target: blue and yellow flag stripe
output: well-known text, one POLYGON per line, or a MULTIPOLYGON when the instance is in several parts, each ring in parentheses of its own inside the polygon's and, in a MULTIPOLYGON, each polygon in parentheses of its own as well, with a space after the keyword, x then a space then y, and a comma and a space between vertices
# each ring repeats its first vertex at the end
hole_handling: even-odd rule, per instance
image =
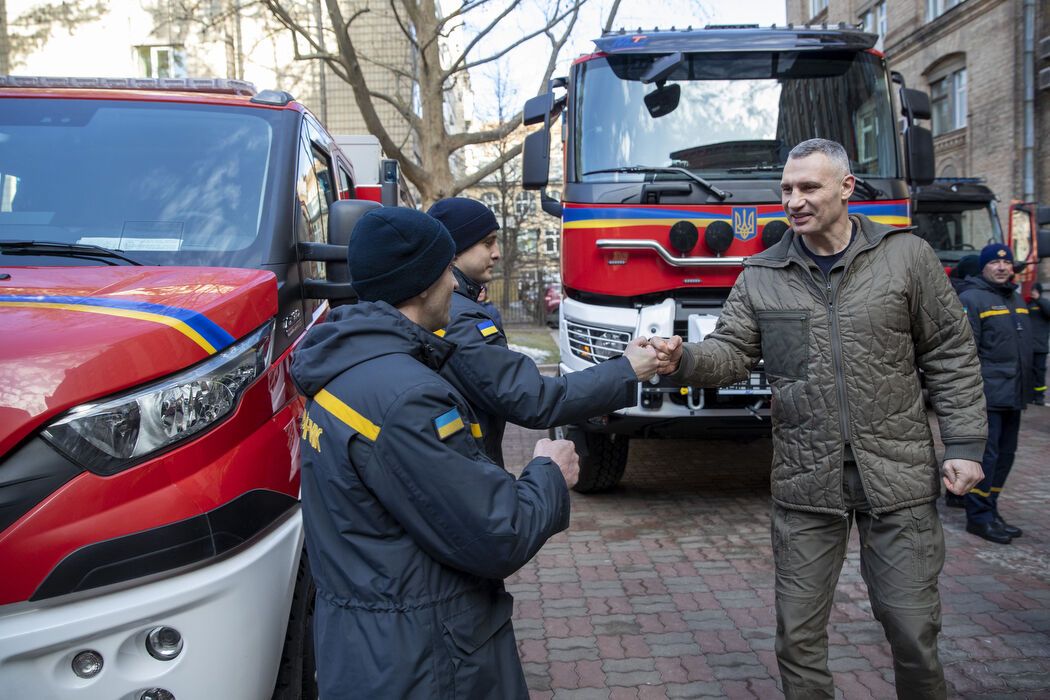
POLYGON ((323 389, 314 396, 314 402, 324 409, 334 417, 350 427, 358 433, 374 442, 379 436, 381 428, 373 423, 327 390, 323 389))
POLYGON ((493 321, 488 320, 476 323, 476 328, 483 337, 488 337, 499 332, 493 321))
MULTIPOLYGON (((724 206, 705 209, 683 206, 605 206, 568 205, 563 210, 563 229, 568 230, 625 228, 640 226, 669 226, 681 220, 690 221, 700 228, 704 228, 713 221, 724 221, 731 224, 733 207, 724 206)), ((910 226, 909 204, 905 199, 885 202, 849 203, 849 213, 863 214, 878 223, 896 226, 910 226)), ((781 208, 770 205, 748 205, 757 208, 771 207, 766 211, 757 213, 757 224, 761 226, 775 220, 787 220, 781 208)))
POLYGON ((464 422, 457 408, 452 409, 434 419, 433 422, 439 439, 444 440, 465 428, 464 422))
POLYGON ((57 295, 26 296, 22 295, 0 295, 0 306, 19 308, 39 308, 92 313, 142 320, 169 326, 186 336, 210 354, 215 354, 233 343, 235 339, 228 332, 199 312, 184 308, 131 300, 57 295))

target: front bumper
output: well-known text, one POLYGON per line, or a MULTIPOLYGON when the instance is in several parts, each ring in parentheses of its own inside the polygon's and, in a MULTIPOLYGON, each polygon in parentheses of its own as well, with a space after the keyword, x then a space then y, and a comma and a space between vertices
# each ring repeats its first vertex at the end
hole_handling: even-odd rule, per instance
POLYGON ((297 507, 285 518, 223 560, 176 575, 129 587, 90 590, 40 602, 23 602, 0 607, 0 695, 11 698, 137 700, 144 690, 156 687, 168 689, 177 699, 212 698, 255 700, 272 695, 280 660, 303 540, 302 515, 297 507), (185 646, 181 654, 172 661, 158 661, 145 650, 146 633, 158 625, 172 626, 182 634, 185 646), (101 654, 105 662, 99 675, 83 680, 72 673, 73 656, 88 648, 101 654))

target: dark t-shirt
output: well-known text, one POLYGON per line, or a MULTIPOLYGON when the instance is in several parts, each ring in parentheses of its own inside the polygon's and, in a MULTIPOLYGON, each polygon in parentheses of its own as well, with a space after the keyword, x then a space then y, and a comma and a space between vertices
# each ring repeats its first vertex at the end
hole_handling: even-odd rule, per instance
POLYGON ((799 241, 803 250, 817 265, 821 270, 824 277, 828 278, 831 270, 837 261, 841 258, 852 243, 857 233, 856 223, 852 223, 850 243, 841 251, 832 255, 818 255, 809 250, 802 238, 799 241))

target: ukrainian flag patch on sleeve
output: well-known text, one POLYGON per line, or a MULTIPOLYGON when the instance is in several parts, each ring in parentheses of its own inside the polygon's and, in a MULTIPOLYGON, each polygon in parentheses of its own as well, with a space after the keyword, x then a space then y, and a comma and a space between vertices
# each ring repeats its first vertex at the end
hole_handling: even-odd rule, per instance
POLYGON ((488 337, 499 332, 498 329, 492 320, 486 320, 476 324, 477 329, 483 337, 488 337))
POLYGON ((465 425, 457 408, 452 409, 434 419, 433 421, 435 429, 440 440, 445 440, 452 435, 464 429, 465 425))

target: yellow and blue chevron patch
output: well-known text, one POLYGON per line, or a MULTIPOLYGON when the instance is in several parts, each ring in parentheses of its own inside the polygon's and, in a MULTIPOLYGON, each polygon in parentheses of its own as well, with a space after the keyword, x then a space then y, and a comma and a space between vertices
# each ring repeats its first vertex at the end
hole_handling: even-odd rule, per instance
POLYGON ((500 332, 492 320, 486 320, 476 324, 477 329, 484 338, 500 332))
POLYGON ((433 421, 435 429, 440 440, 444 440, 465 428, 464 422, 457 408, 452 409, 434 419, 433 421))

